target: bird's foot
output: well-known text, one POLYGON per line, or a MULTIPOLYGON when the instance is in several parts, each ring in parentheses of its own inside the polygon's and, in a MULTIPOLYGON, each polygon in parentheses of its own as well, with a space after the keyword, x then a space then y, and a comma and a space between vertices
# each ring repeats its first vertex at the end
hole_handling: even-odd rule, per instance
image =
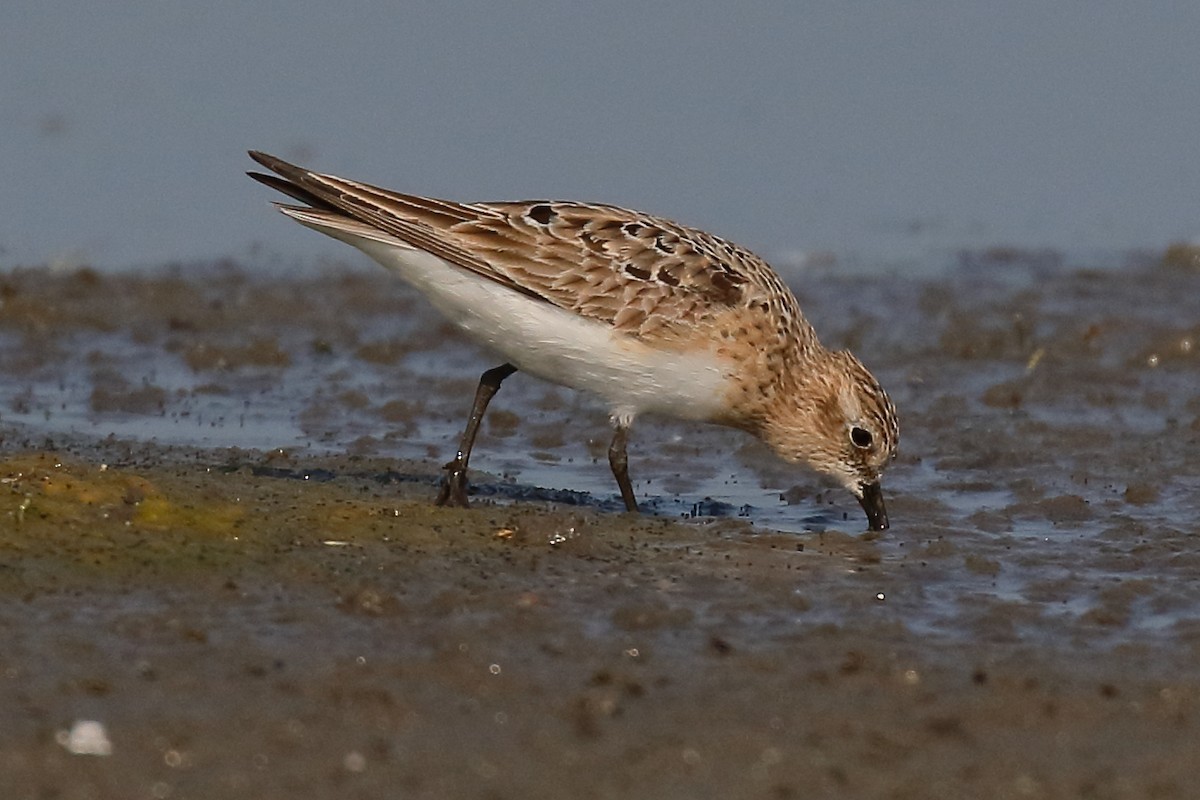
POLYGON ((467 492, 466 470, 455 460, 445 465, 446 474, 442 482, 435 504, 439 506, 444 506, 465 508, 469 507, 467 492))

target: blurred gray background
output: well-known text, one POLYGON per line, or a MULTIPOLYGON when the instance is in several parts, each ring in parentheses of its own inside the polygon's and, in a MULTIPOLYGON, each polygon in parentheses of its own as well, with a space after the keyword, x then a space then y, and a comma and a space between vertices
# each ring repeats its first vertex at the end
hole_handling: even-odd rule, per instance
POLYGON ((847 268, 927 270, 960 247, 1047 247, 1074 254, 1107 253, 1200 237, 1200 3, 1054 2, 589 2, 318 2, 7 0, 0 5, 0 268, 49 262, 119 268, 231 256, 245 260, 342 253, 337 246, 270 213, 267 190, 244 178, 247 148, 264 149, 319 169, 414 192, 464 199, 573 198, 629 205, 708 228, 787 266, 818 254, 847 268))

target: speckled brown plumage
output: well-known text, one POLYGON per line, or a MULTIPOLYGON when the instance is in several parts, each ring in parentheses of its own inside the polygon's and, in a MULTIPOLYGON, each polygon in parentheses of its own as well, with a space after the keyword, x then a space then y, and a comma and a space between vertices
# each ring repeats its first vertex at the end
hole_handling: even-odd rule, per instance
MULTIPOLYGON (((652 378, 657 363, 665 378, 672 358, 696 357, 714 396, 697 396, 680 389, 682 399, 695 399, 696 407, 657 406, 653 397, 628 402, 589 372, 579 384, 607 397, 611 404, 623 455, 624 431, 638 411, 651 410, 738 427, 761 437, 787 460, 804 461, 838 479, 859 497, 872 496, 878 509, 867 508, 875 527, 888 524, 878 491, 879 474, 894 455, 899 433, 895 410, 881 386, 852 354, 825 350, 804 317, 793 294, 761 257, 724 239, 656 216, 608 205, 560 201, 460 203, 394 192, 356 181, 315 173, 260 152, 251 156, 278 175, 250 175, 305 204, 280 208, 303 223, 363 248, 384 264, 407 263, 404 252, 421 251, 486 280, 499 292, 511 292, 558 309, 595 324, 595 366, 602 373, 606 363, 629 362, 652 378)), ((508 351, 504 321, 460 323, 524 368, 555 381, 557 376, 519 346, 508 351)), ((632 492, 613 462, 627 505, 633 507, 632 492)), ((479 416, 508 370, 476 405, 479 416)), ((438 295, 437 281, 425 280, 427 293, 438 295)), ((572 358, 592 358, 575 347, 572 358)), ((473 434, 464 441, 468 455, 473 434)))

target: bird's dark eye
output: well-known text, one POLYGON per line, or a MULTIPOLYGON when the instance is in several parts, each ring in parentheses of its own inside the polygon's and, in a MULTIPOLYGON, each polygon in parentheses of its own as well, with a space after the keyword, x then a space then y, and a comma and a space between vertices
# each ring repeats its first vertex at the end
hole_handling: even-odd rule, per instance
POLYGON ((868 448, 872 445, 873 437, 871 433, 865 429, 860 427, 855 426, 850 429, 850 439, 855 446, 861 448, 868 448))

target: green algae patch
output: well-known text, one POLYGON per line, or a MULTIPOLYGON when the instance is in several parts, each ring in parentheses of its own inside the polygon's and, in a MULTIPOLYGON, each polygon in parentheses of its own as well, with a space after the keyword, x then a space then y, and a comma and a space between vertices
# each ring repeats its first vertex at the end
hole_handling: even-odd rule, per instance
POLYGON ((468 510, 432 506, 426 489, 383 484, 348 475, 321 482, 256 475, 251 469, 222 470, 195 464, 147 464, 115 466, 51 452, 12 453, 0 465, 0 590, 22 593, 105 585, 122 589, 216 578, 264 584, 274 580, 315 579, 338 592, 363 584, 380 565, 430 564, 432 569, 492 560, 534 562, 542 556, 624 563, 635 557, 674 557, 635 552, 646 544, 665 545, 693 540, 697 531, 665 522, 585 510, 480 504, 468 510))
POLYGON ((173 530, 210 535, 231 534, 246 513, 238 504, 217 497, 186 494, 174 485, 167 492, 152 479, 122 470, 76 461, 67 461, 52 453, 35 453, 0 461, 0 482, 9 489, 4 496, 4 514, 13 521, 16 535, 3 538, 19 546, 22 541, 32 541, 33 534, 91 530, 120 526, 136 530, 173 530))
POLYGON ((230 563, 239 531, 247 513, 234 499, 166 470, 136 471, 63 458, 54 453, 37 452, 13 455, 0 462, 0 580, 2 586, 23 590, 40 590, 72 585, 85 576, 115 577, 146 576, 192 568, 202 564, 230 563))
POLYGON ((146 497, 136 504, 136 510, 132 523, 151 529, 180 529, 208 535, 231 534, 245 515, 244 509, 235 504, 225 503, 210 503, 202 505, 183 505, 157 493, 146 497))
POLYGON ((370 535, 387 513, 380 505, 352 497, 347 486, 303 484, 193 466, 112 467, 44 452, 14 454, 0 462, 0 585, 21 590, 51 589, 97 579, 135 579, 140 583, 166 576, 171 579, 238 574, 278 562, 280 554, 331 538, 351 540, 370 535))

